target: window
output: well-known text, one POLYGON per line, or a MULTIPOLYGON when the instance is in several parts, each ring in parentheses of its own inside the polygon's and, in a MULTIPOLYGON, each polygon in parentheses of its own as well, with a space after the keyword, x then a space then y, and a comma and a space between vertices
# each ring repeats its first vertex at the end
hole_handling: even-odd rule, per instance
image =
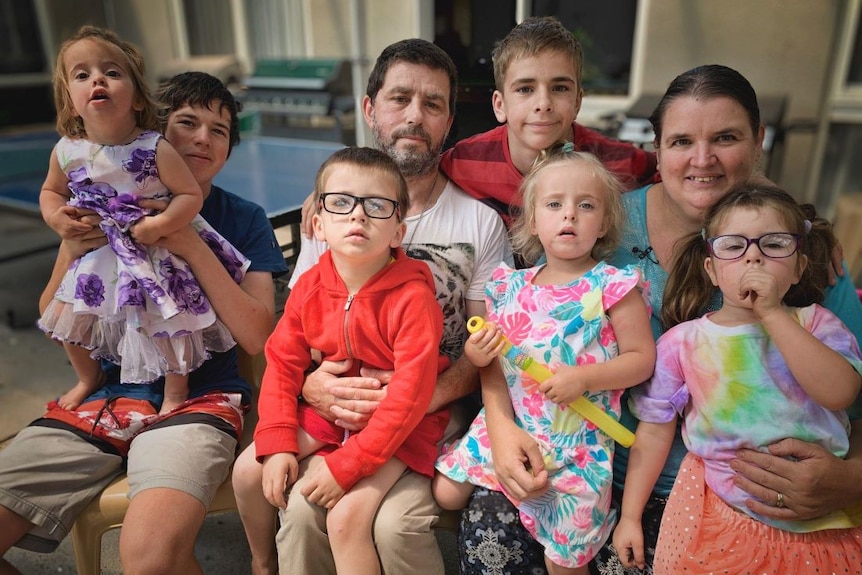
POLYGON ((856 90, 862 92, 862 34, 860 34, 860 27, 862 24, 859 13, 859 4, 855 3, 851 10, 855 11, 855 32, 855 40, 848 43, 848 47, 853 46, 848 56, 847 72, 843 77, 843 83, 846 88, 856 90))
POLYGON ((851 0, 847 3, 844 25, 838 45, 838 57, 833 74, 832 89, 827 105, 828 111, 820 127, 817 138, 816 160, 810 181, 808 197, 812 199, 820 214, 833 218, 838 198, 845 194, 862 192, 862 167, 858 161, 862 150, 862 34, 859 29, 862 24, 862 0, 851 0))
POLYGON ((462 138, 497 126, 490 104, 494 83, 491 56, 494 46, 521 20, 529 16, 555 16, 580 39, 584 52, 584 63, 582 83, 586 98, 579 118, 588 124, 592 116, 600 116, 608 111, 597 108, 595 114, 589 113, 590 103, 611 98, 610 108, 616 110, 627 107, 627 103, 620 103, 619 99, 628 97, 632 89, 633 55, 639 2, 633 0, 458 0, 435 0, 435 42, 451 55, 459 71, 458 112, 454 137, 462 138))
POLYGON ((0 0, 0 128, 8 126, 51 122, 54 118, 54 112, 48 67, 43 48, 38 21, 33 2, 21 2, 17 0, 0 0))
POLYGON ((583 85, 586 95, 629 95, 633 45, 637 7, 637 2, 630 0, 604 0, 600 2, 588 1, 534 0, 532 14, 536 16, 555 16, 579 38, 584 52, 583 85))
POLYGON ((189 56, 196 56, 234 53, 234 45, 231 9, 228 0, 184 0, 183 5, 188 38, 189 56))
POLYGON ((40 73, 45 71, 46 63, 41 43, 38 24, 33 3, 29 2, 19 2, 15 0, 0 0, 0 74, 15 74, 40 73))
POLYGON ((632 63, 633 43, 638 3, 631 0, 605 0, 598 2, 587 0, 536 0, 529 2, 510 0, 436 0, 435 5, 435 42, 449 52, 456 64, 463 79, 467 81, 493 81, 491 67, 491 54, 496 42, 503 38, 517 23, 517 13, 524 7, 526 16, 555 16, 580 39, 584 50, 583 86, 587 94, 616 95, 628 95, 632 63))

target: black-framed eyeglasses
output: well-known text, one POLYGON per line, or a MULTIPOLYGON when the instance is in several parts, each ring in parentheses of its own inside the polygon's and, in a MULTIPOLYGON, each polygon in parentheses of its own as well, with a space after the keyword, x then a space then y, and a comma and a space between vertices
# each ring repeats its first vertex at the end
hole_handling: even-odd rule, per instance
POLYGON ((723 235, 706 239, 711 255, 721 260, 735 260, 741 258, 747 251, 751 244, 755 244, 764 256, 771 258, 786 258, 796 253, 799 248, 802 237, 800 234, 786 233, 768 233, 756 238, 750 238, 740 235, 723 235))
POLYGON ((393 216, 398 207, 398 202, 387 198, 377 197, 359 197, 344 193, 339 193, 325 193, 320 195, 320 202, 326 211, 334 214, 345 215, 352 213, 357 204, 361 204, 364 212, 368 217, 378 219, 388 219, 393 216))

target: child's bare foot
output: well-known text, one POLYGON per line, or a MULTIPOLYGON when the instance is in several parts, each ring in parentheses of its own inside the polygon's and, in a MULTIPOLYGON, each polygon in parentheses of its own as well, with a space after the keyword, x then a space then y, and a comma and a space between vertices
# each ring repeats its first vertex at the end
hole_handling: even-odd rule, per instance
POLYGON ((187 395, 183 394, 165 394, 161 409, 158 414, 163 415, 168 413, 182 404, 187 399, 187 395))
POLYGON ((79 381, 74 387, 59 398, 57 402, 60 407, 67 410, 73 410, 79 406, 98 386, 93 386, 79 381))

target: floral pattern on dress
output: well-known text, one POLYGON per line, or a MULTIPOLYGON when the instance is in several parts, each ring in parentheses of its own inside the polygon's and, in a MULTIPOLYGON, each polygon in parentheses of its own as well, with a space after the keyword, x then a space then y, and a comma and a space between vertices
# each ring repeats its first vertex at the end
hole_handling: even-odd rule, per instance
MULTIPOLYGON (((56 147, 57 158, 69 181, 70 205, 95 211, 102 219, 99 227, 105 232, 108 245, 88 253, 71 266, 40 322, 40 327, 58 340, 82 346, 90 350, 94 358, 107 359, 122 366, 121 381, 135 383, 152 381, 167 373, 187 373, 197 368, 214 352, 227 351, 235 345, 233 338, 217 317, 186 261, 157 246, 143 246, 134 241, 129 231, 132 224, 151 213, 136 205, 140 199, 170 199, 170 193, 160 180, 156 163, 156 149, 161 136, 154 131, 144 131, 130 144, 114 146, 99 145, 84 139, 62 138, 56 147)), ((191 223, 202 239, 213 251, 236 282, 240 282, 251 262, 197 215, 191 223)))
MULTIPOLYGON (((502 364, 518 425, 530 432, 541 449, 551 488, 542 496, 522 502, 515 501, 523 526, 544 546, 545 554, 557 564, 573 567, 587 564, 609 536, 616 514, 610 509, 614 440, 575 412, 547 400, 538 389, 538 383, 504 358, 502 364)), ((640 283, 640 275, 632 268, 619 269, 600 262, 583 276, 566 285, 534 285, 533 281, 541 267, 516 271, 504 264, 497 268, 486 287, 487 319, 497 324, 513 344, 554 371, 562 365, 580 365, 607 361, 617 355, 618 347, 606 312, 640 283)), ((503 491, 494 474, 484 415, 481 411, 463 438, 438 460, 437 469, 450 478, 498 491, 503 491)), ((588 399, 619 419, 621 390, 588 394, 588 399)))

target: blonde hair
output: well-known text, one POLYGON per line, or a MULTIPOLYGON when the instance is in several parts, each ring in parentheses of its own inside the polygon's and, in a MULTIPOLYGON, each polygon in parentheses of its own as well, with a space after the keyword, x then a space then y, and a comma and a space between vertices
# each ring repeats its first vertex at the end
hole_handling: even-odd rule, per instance
POLYGON ((64 59, 65 52, 76 42, 89 39, 117 48, 125 57, 126 71, 132 80, 135 90, 134 104, 142 109, 135 112, 137 126, 142 129, 159 130, 158 106, 147 86, 145 78, 145 68, 142 56, 135 46, 122 40, 113 32, 109 30, 87 25, 80 28, 76 34, 64 41, 59 50, 53 74, 54 100, 57 116, 57 131, 62 136, 77 138, 86 137, 86 131, 82 118, 75 113, 69 92, 68 77, 64 59))
POLYGON ((537 182, 541 174, 550 167, 567 164, 584 166, 598 179, 606 193, 603 204, 604 212, 605 235, 597 240, 590 254, 597 261, 606 259, 612 255, 620 241, 624 222, 624 213, 620 196, 624 190, 620 182, 593 154, 570 150, 572 143, 559 143, 546 150, 542 151, 528 174, 522 180, 519 191, 522 198, 523 207, 517 215, 511 230, 512 249, 529 265, 533 265, 545 251, 539 239, 530 229, 535 217, 535 206, 537 182))
POLYGON ((559 52, 569 56, 575 69, 575 80, 580 88, 581 82, 583 59, 583 51, 580 43, 570 30, 569 32, 556 17, 530 17, 511 30, 495 47, 492 53, 493 69, 496 89, 503 92, 505 84, 505 75, 511 63, 516 60, 535 56, 548 52, 559 52))

